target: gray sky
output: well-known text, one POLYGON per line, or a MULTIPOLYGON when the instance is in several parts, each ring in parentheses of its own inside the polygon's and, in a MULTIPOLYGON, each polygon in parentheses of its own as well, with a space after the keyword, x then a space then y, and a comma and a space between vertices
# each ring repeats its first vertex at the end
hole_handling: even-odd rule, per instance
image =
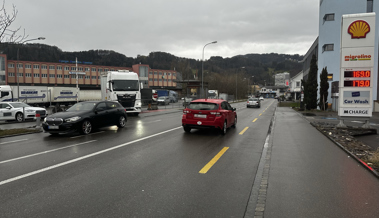
POLYGON ((6 0, 6 6, 9 10, 13 3, 18 11, 17 17, 11 28, 21 27, 29 35, 28 40, 42 36, 47 38, 40 43, 56 46, 64 51, 84 51, 94 49, 112 50, 134 58, 138 55, 147 55, 151 52, 162 51, 179 57, 201 59, 204 45, 215 40, 219 43, 206 46, 204 56, 205 60, 212 56, 220 56, 224 58, 253 53, 272 53, 304 55, 318 36, 318 22, 319 0, 192 0, 62 0, 6 0))

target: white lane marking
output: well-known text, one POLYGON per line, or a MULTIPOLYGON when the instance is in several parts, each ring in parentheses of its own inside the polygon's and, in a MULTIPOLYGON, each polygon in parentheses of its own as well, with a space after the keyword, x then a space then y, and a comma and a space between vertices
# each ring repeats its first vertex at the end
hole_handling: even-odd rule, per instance
POLYGON ((79 145, 90 143, 98 140, 91 140, 93 141, 89 141, 85 142, 72 145, 59 148, 46 151, 33 154, 20 157, 7 160, 3 161, 0 161, 0 165, 1 164, 13 161, 22 159, 30 157, 39 155, 48 153, 64 149, 79 145))
POLYGON ((4 142, 0 143, 1 144, 5 144, 18 142, 27 140, 29 139, 20 139, 22 140, 17 140, 6 142, 4 142))
POLYGON ((180 126, 169 130, 164 131, 160 133, 155 134, 139 139, 129 142, 110 148, 100 151, 71 160, 63 162, 59 164, 54 165, 35 171, 5 180, 1 181, 0 182, 0 186, 8 183, 22 179, 33 175, 47 171, 56 168, 66 165, 85 159, 105 153, 134 143, 151 138, 160 135, 176 130, 183 127, 180 126))
POLYGON ((98 132, 93 133, 86 135, 82 135, 71 137, 69 138, 75 139, 73 138, 78 138, 82 137, 96 134, 102 133, 105 131, 100 131, 98 132))

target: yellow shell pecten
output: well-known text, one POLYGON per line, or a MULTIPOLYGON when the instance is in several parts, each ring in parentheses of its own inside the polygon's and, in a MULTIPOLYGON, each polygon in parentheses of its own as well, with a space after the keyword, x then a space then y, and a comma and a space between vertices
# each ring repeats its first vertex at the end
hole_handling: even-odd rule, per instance
POLYGON ((371 32, 370 31, 370 27, 369 24, 365 21, 361 20, 357 20, 350 24, 349 29, 348 27, 348 32, 351 36, 353 38, 366 38, 367 33, 371 32))

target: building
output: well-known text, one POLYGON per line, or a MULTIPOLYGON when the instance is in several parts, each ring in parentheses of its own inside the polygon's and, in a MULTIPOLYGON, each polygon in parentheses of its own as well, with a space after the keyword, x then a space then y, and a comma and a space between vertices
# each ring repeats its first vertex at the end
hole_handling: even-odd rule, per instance
MULTIPOLYGON (((378 61, 379 57, 378 53, 379 35, 378 31, 379 29, 379 5, 372 0, 363 0, 359 1, 355 0, 320 0, 319 5, 319 29, 318 46, 312 45, 312 47, 317 48, 318 58, 317 65, 318 63, 318 83, 323 68, 327 67, 329 83, 330 81, 329 87, 332 87, 332 82, 340 80, 340 71, 341 59, 340 55, 341 33, 341 28, 342 16, 348 14, 353 14, 375 12, 376 16, 375 32, 372 33, 375 34, 374 57, 377 61, 374 61, 374 66, 372 74, 373 78, 373 91, 372 95, 374 101, 378 99, 379 90, 378 85, 378 61)), ((331 89, 329 89, 328 102, 332 102, 332 98, 331 89)), ((304 70, 304 78, 307 74, 304 70)))
POLYGON ((285 73, 279 73, 275 75, 275 86, 289 86, 289 84, 290 74, 287 72, 283 72, 285 73))
POLYGON ((290 79, 290 83, 289 92, 288 92, 293 100, 298 100, 300 97, 302 92, 301 81, 303 79, 304 75, 303 71, 302 71, 290 79))
POLYGON ((69 72, 77 72, 75 71, 86 73, 83 75, 78 75, 78 85, 83 89, 100 89, 100 73, 108 71, 127 70, 134 72, 138 74, 142 83, 145 88, 147 87, 155 89, 176 89, 177 84, 176 81, 178 72, 174 70, 151 69, 149 65, 137 64, 130 67, 103 66, 97 65, 93 65, 89 62, 77 62, 72 60, 62 61, 57 63, 45 62, 25 61, 21 60, 17 62, 16 60, 7 60, 6 54, 0 54, 0 85, 13 85, 52 86, 76 86, 76 75, 69 72))

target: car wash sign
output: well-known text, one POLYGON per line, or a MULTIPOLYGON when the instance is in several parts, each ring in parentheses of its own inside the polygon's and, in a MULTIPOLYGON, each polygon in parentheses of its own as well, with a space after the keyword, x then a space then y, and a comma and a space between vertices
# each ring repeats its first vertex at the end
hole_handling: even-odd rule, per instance
POLYGON ((375 13, 365 13, 363 14, 355 14, 343 15, 342 19, 341 38, 341 56, 340 79, 339 88, 340 90, 338 115, 341 117, 371 117, 373 104, 372 96, 373 90, 373 69, 374 65, 375 27, 375 13))

